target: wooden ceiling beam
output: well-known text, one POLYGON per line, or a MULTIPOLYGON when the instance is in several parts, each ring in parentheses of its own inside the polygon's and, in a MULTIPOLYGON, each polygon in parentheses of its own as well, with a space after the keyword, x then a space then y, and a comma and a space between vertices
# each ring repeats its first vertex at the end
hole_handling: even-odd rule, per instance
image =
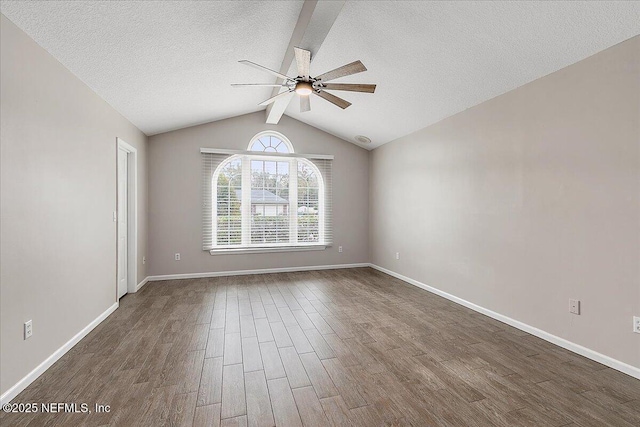
MULTIPOLYGON (((312 59, 316 55, 344 5, 346 1, 328 1, 320 2, 316 0, 305 0, 295 27, 285 53, 279 72, 286 75, 289 71, 295 58, 294 47, 299 47, 311 51, 312 59)), ((290 97, 283 97, 268 105, 266 112, 266 123, 273 124, 278 124, 288 105, 290 97)), ((272 92, 272 96, 276 95, 282 90, 279 88, 274 88, 272 92)), ((282 79, 277 79, 276 83, 282 83, 282 79)))

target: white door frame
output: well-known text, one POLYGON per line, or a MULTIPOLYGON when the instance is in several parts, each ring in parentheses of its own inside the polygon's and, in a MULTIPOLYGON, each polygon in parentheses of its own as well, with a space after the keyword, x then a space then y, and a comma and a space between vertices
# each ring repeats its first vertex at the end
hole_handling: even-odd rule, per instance
MULTIPOLYGON (((116 154, 121 148, 128 153, 127 164, 128 162, 128 180, 127 185, 128 189, 127 206, 128 213, 127 224, 127 287, 127 293, 135 293, 137 286, 137 243, 138 239, 137 190, 137 150, 132 146, 120 138, 117 138, 116 154)), ((116 271, 116 296, 118 289, 118 275, 116 271)), ((116 266, 118 257, 117 251, 118 244, 116 236, 116 266)), ((116 193, 116 204, 118 198, 116 193)), ((117 172, 117 163, 116 165, 116 174, 117 172)))

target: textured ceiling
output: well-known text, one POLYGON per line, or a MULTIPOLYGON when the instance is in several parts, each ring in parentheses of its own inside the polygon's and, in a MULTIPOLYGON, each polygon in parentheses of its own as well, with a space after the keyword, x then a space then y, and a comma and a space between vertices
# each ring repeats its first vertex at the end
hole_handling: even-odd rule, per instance
MULTIPOLYGON (((312 76, 360 58, 370 71, 335 81, 379 84, 375 94, 333 92, 354 104, 344 111, 316 97, 312 98, 312 112, 300 114, 297 99, 288 107, 286 114, 352 142, 355 135, 365 135, 373 139, 368 149, 407 134, 571 64, 640 33, 640 2, 384 2, 347 1, 312 63, 312 76)), ((13 2, 1 1, 2 12, 121 113, 148 135, 259 110, 258 103, 270 96, 270 89, 231 89, 230 82, 269 82, 269 75, 237 63, 238 59, 248 59, 274 69, 279 69, 303 2, 13 2)))
POLYGON ((238 64, 238 60, 247 58, 271 68, 279 68, 302 6, 302 1, 251 2, 229 1, 45 1, 21 2, 1 1, 1 12, 29 35, 138 128, 149 135, 265 109, 259 103, 270 96, 271 88, 260 88, 246 92, 229 86, 234 82, 260 82, 270 80, 269 76, 257 70, 238 64))

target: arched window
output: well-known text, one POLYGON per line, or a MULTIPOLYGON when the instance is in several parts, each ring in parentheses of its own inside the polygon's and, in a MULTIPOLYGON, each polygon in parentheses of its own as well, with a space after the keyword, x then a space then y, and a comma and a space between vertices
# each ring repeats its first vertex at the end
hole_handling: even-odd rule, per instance
POLYGON ((285 154, 294 152, 292 144, 284 135, 276 132, 269 131, 267 132, 262 132, 256 135, 250 142, 248 150, 251 151, 273 153, 281 153, 285 154))
POLYGON ((229 246, 241 244, 241 197, 242 165, 241 158, 234 156, 219 167, 214 176, 212 188, 213 188, 216 211, 216 239, 214 244, 218 246, 229 246))
POLYGON ((298 242, 317 242, 324 241, 324 210, 325 206, 324 201, 324 183, 321 175, 317 167, 307 159, 300 159, 298 162, 297 180, 298 192, 297 190, 298 238, 298 242))
POLYGON ((327 244, 325 229, 325 186, 322 173, 313 161, 304 157, 291 156, 294 152, 293 145, 285 136, 275 132, 262 132, 250 140, 248 152, 228 156, 218 164, 211 178, 211 198, 212 202, 211 223, 211 249, 288 247, 322 245, 327 244))

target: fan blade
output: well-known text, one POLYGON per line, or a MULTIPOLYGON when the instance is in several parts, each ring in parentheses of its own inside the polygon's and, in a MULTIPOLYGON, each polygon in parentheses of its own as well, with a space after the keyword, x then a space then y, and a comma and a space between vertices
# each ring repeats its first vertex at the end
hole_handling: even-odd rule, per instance
POLYGON ((292 90, 288 91, 282 92, 266 100, 259 104, 261 106, 265 106, 275 101, 280 98, 282 98, 286 96, 292 96, 294 92, 295 91, 292 90))
POLYGON ((299 76, 304 78, 305 80, 309 80, 310 65, 310 61, 311 55, 310 51, 306 50, 296 47, 294 47, 296 61, 298 73, 299 76))
POLYGON ((334 95, 324 91, 319 91, 321 92, 312 92, 324 99, 343 109, 345 109, 351 105, 353 105, 351 103, 345 100, 334 95))
POLYGON ((376 84, 346 84, 332 83, 328 83, 323 85, 323 89, 330 90, 335 90, 350 91, 361 92, 374 93, 376 88, 376 84))
POLYGON ((285 80, 294 80, 294 79, 285 75, 265 67, 247 60, 241 60, 239 62, 252 67, 265 71, 285 80))
POLYGON ((338 68, 320 75, 315 78, 324 82, 336 79, 342 77, 362 72, 367 70, 360 60, 356 61, 338 68))
POLYGON ((254 84, 231 84, 232 87, 285 87, 285 85, 275 84, 268 84, 256 83, 254 84))
POLYGON ((300 112, 306 112, 311 110, 310 103, 310 97, 308 96, 300 96, 300 112))

